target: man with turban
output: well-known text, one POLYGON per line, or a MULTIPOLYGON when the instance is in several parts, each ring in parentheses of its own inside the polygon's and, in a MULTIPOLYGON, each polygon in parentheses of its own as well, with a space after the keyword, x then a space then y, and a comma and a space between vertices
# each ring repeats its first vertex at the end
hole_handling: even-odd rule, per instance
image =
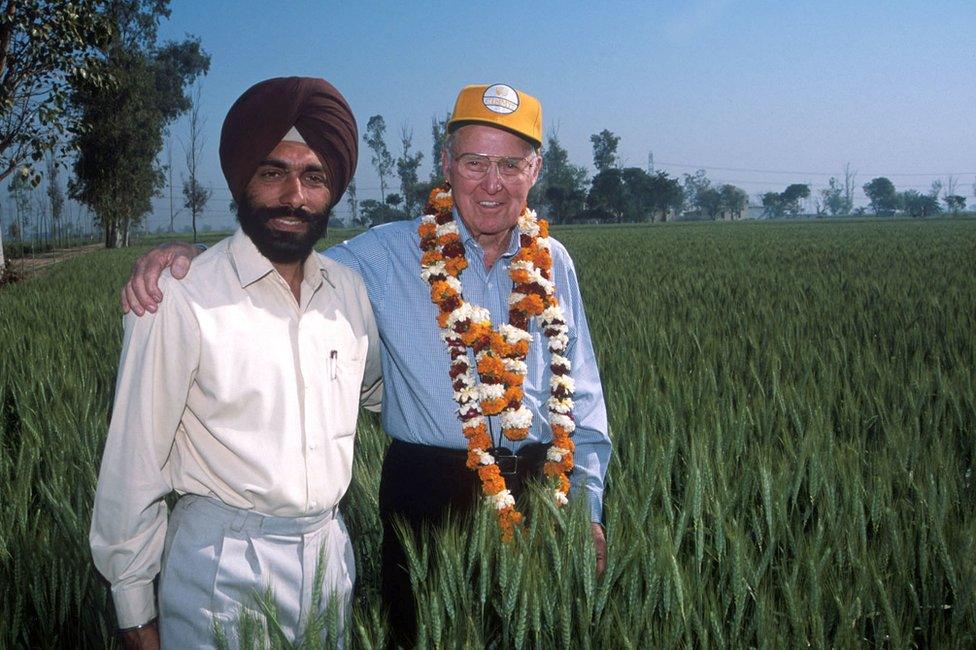
POLYGON ((280 78, 261 82, 244 93, 230 109, 221 131, 220 152, 223 171, 237 206, 240 230, 201 255, 181 283, 165 273, 159 280, 167 295, 149 318, 127 316, 113 411, 99 477, 90 535, 95 565, 110 582, 119 625, 128 647, 206 648, 216 645, 215 627, 235 646, 239 617, 264 594, 272 593, 280 626, 290 641, 335 598, 341 622, 348 615, 355 572, 352 547, 337 506, 351 479, 353 441, 360 404, 378 411, 382 391, 377 328, 360 275, 312 250, 325 231, 330 208, 340 199, 354 172, 358 152, 356 122, 343 96, 324 79, 280 78), (165 497, 174 490, 180 496, 168 518, 165 497), (153 583, 159 573, 158 597, 153 583))
MULTIPOLYGON (((498 514, 503 536, 511 535, 520 518, 515 501, 527 476, 545 474, 553 486, 550 495, 559 505, 565 501, 566 489, 588 503, 599 571, 605 562, 605 536, 601 525, 604 478, 611 451, 602 387, 573 264, 566 249, 550 236, 525 203, 541 169, 541 105, 535 97, 504 84, 466 86, 458 95, 440 160, 450 187, 433 193, 424 217, 379 226, 325 253, 362 274, 374 309, 381 338, 385 389, 382 425, 393 440, 384 459, 379 494, 380 517, 384 526, 381 588, 395 638, 406 646, 414 641, 416 615, 404 551, 396 534, 395 519, 403 516, 414 532, 442 520, 447 509, 465 512, 482 492, 498 514)), ((158 248, 140 259, 123 293, 123 308, 151 312, 160 296, 154 277, 170 263, 178 274, 196 251, 185 243, 158 248)))

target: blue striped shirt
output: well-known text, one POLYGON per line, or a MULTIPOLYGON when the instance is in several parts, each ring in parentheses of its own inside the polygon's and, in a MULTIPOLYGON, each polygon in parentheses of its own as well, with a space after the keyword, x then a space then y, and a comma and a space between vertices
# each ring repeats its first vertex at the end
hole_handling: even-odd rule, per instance
MULTIPOLYGON (((381 340, 381 356, 384 384, 381 424, 389 436, 407 442, 453 448, 465 448, 449 373, 450 359, 436 319, 438 308, 431 300, 429 285, 421 277, 418 219, 381 225, 327 250, 325 255, 358 271, 363 278, 374 312, 381 340)), ((570 340, 566 356, 570 359, 575 383, 574 414, 576 424, 571 496, 585 491, 589 501, 592 521, 601 521, 604 478, 611 451, 606 412, 601 383, 572 260, 563 245, 552 239, 553 275, 559 301, 564 308, 570 340)), ((519 248, 518 231, 514 230, 507 250, 490 269, 485 267, 483 250, 460 219, 456 219, 470 266, 462 273, 465 300, 489 309, 494 324, 508 321, 508 299, 513 285, 508 273, 509 264, 519 248)), ((524 385, 524 403, 533 413, 533 424, 527 440, 523 443, 503 441, 504 446, 516 449, 526 442, 549 442, 552 438, 546 411, 550 375, 547 343, 533 318, 530 329, 533 338, 527 358, 528 372, 524 385)), ((498 417, 491 417, 491 429, 497 441, 501 427, 498 417)))

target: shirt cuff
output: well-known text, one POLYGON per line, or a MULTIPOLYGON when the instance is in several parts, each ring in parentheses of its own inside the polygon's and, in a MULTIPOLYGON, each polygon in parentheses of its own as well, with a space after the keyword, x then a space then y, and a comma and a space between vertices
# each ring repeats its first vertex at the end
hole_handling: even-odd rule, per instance
POLYGON ((157 616, 153 583, 128 586, 112 586, 112 592, 119 628, 123 629, 143 625, 157 616))
POLYGON ((602 498, 603 497, 589 490, 587 495, 590 508, 590 522, 603 524, 603 509, 602 498))

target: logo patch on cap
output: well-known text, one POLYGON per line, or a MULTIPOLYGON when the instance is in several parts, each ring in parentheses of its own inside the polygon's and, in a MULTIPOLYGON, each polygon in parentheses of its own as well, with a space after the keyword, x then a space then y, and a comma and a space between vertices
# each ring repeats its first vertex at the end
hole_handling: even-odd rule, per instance
POLYGON ((517 92, 510 86, 503 84, 496 84, 488 87, 484 92, 482 99, 484 106, 489 110, 495 113, 502 114, 510 114, 516 111, 519 106, 519 97, 517 92))

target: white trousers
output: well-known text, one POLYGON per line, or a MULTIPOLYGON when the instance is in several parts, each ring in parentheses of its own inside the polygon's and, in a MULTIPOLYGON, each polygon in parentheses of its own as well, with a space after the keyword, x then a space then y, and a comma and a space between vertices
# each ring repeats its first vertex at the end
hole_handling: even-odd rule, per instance
MULTIPOLYGON (((341 637, 348 623, 355 572, 353 551, 346 528, 337 510, 310 517, 271 517, 230 507, 215 499, 191 495, 182 496, 170 516, 161 569, 158 598, 161 642, 164 649, 216 648, 219 631, 228 648, 238 648, 242 640, 242 613, 262 620, 260 601, 271 593, 277 625, 289 642, 298 642, 310 624, 326 639, 329 607, 337 612, 331 632, 341 637)), ((259 634, 258 648, 267 645, 267 624, 259 634)))

